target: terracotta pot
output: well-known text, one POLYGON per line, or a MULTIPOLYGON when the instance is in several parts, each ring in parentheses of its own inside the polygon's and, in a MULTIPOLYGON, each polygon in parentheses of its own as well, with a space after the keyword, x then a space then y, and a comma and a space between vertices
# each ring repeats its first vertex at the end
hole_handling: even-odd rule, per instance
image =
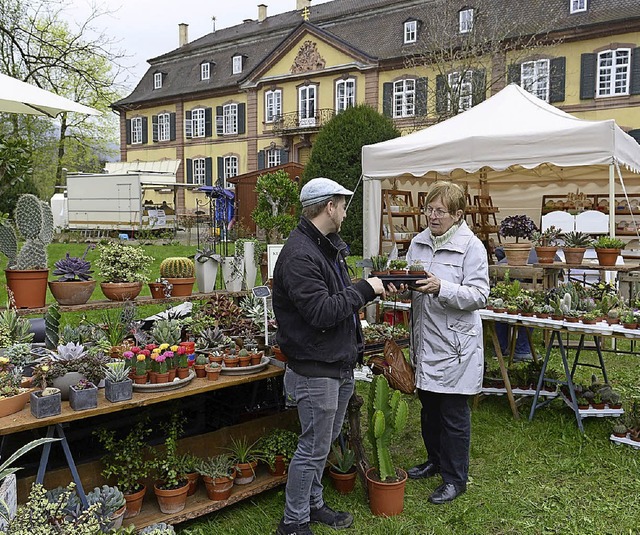
POLYGON ((334 487, 336 491, 342 494, 347 494, 351 493, 354 489, 357 475, 355 468, 352 468, 350 472, 344 473, 337 472, 330 468, 329 473, 331 479, 334 487))
POLYGON ((50 291, 58 303, 65 306, 74 305, 85 304, 90 298, 96 285, 96 281, 92 280, 88 281, 71 281, 67 282, 57 281, 51 281, 48 283, 50 291))
POLYGON ((575 265, 581 265, 583 261, 584 255, 586 251, 586 248, 573 248, 563 247, 564 254, 565 256, 565 260, 566 264, 575 265))
POLYGON ((24 409, 30 397, 30 392, 28 390, 19 394, 9 397, 0 398, 0 418, 20 411, 24 409))
POLYGON ((219 367, 215 368, 211 368, 207 366, 205 366, 206 373, 208 381, 214 381, 218 380, 219 377, 221 372, 221 368, 219 367))
POLYGON ((268 471, 270 475, 275 476, 282 476, 286 473, 287 465, 284 459, 284 455, 275 455, 275 461, 274 468, 268 467, 268 471))
POLYGON ((215 355, 209 354, 209 361, 210 363, 214 363, 221 364, 223 360, 223 359, 222 355, 215 355))
POLYGON ((539 263, 552 264, 554 261, 555 254, 557 251, 558 247, 554 246, 539 246, 534 248, 535 249, 538 260, 539 263))
POLYGON ((152 384, 156 384, 157 382, 157 372, 151 371, 149 371, 148 374, 149 378, 149 382, 152 384))
POLYGON ((169 377, 168 375, 168 382, 172 382, 176 377, 177 373, 177 368, 172 368, 168 370, 169 377))
POLYGON ((198 364, 194 365, 195 370, 197 378, 202 378, 206 377, 206 374, 205 365, 196 365, 198 364))
POLYGON ((185 474, 185 476, 189 482, 189 489, 187 495, 187 496, 191 496, 195 493, 197 489, 197 485, 199 477, 199 473, 198 472, 195 472, 191 473, 185 474))
POLYGON ((600 266, 615 266, 618 257, 620 253, 620 249, 595 249, 600 266))
POLYGON ((228 499, 231 494, 235 477, 235 473, 228 478, 212 478, 208 476, 203 476, 203 478, 208 498, 213 501, 220 501, 228 499))
POLYGON ((240 363, 239 362, 239 357, 231 358, 224 357, 224 362, 226 367, 238 367, 240 363))
POLYGON ((189 488, 188 480, 183 486, 176 489, 172 489, 166 490, 158 488, 158 484, 154 484, 154 489, 160 510, 166 514, 170 514, 179 512, 183 510, 185 506, 189 488))
POLYGON ((255 469, 257 465, 257 461, 254 461, 250 463, 238 463, 236 466, 237 475, 236 480, 236 484, 241 485, 251 483, 255 478, 255 469))
POLYGON ((251 365, 259 365, 261 362, 262 357, 263 353, 261 351, 260 353, 252 354, 251 357, 251 365))
POLYGON ((513 266, 523 266, 527 265, 527 262, 531 248, 531 242, 520 242, 518 243, 506 243, 502 245, 507 259, 507 264, 513 266))
POLYGON ((287 362, 287 357, 282 351, 279 347, 278 345, 274 345, 273 347, 272 345, 272 350, 274 357, 277 360, 283 362, 287 362))
POLYGON ((179 379, 184 379, 188 377, 189 373, 189 368, 187 367, 185 368, 177 368, 177 375, 179 379))
POLYGON ((103 293, 107 299, 117 301, 133 300, 139 295, 142 289, 142 282, 128 282, 116 283, 102 282, 100 285, 103 293))
POLYGON ((134 374, 133 376, 133 380, 135 384, 146 384, 147 382, 148 374, 146 373, 142 375, 138 375, 134 374))
POLYGON ((395 482, 384 482, 380 481, 374 468, 370 468, 366 473, 367 484, 370 508, 372 513, 377 516, 394 516, 399 514, 403 511, 405 487, 407 479, 407 473, 401 469, 395 469, 400 480, 395 482))
POLYGON ((237 360, 239 361, 239 366, 241 367, 245 367, 250 365, 251 363, 251 358, 250 354, 245 356, 239 356, 237 360))
POLYGON ((114 529, 115 530, 119 529, 122 525, 125 513, 126 513, 126 504, 115 512, 113 514, 110 518, 112 522, 110 529, 114 529))
POLYGON ((134 517, 138 515, 142 507, 143 499, 147 489, 146 486, 143 485, 141 490, 135 493, 131 494, 126 494, 124 495, 126 502, 126 511, 124 517, 125 519, 134 517))
POLYGON ((195 276, 190 278, 167 278, 166 280, 173 285, 171 296, 190 296, 192 293, 193 285, 195 282, 195 276))
POLYGON ((169 372, 165 372, 167 373, 156 373, 156 383, 159 384, 164 383, 168 383, 169 381, 169 372))
POLYGON ((5 270, 6 279, 8 288, 13 294, 13 300, 16 308, 40 308, 45 306, 46 300, 46 293, 49 270, 12 270, 5 270))
POLYGON ((164 290, 164 284, 160 283, 148 283, 149 289, 150 289, 151 297, 154 299, 165 299, 164 290))

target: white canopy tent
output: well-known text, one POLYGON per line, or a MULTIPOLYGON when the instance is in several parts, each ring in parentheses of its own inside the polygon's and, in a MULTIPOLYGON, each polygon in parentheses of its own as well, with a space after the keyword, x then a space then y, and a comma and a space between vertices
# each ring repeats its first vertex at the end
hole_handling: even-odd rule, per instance
MULTIPOLYGON (((610 206, 614 206, 616 172, 625 192, 621 166, 637 176, 640 172, 640 145, 630 136, 617 126, 614 120, 596 121, 581 120, 533 96, 515 84, 511 84, 495 95, 467 111, 438 124, 406 136, 362 147, 363 190, 365 211, 364 220, 363 254, 366 258, 378 253, 380 244, 379 227, 381 215, 381 192, 383 180, 405 179, 431 182, 444 174, 452 180, 483 179, 488 183, 514 180, 542 182, 583 181, 608 176, 610 206)), ((615 232, 614 218, 610 218, 610 234, 615 232)))
POLYGON ((80 104, 51 92, 0 73, 0 112, 18 113, 34 115, 45 115, 51 117, 63 112, 73 112, 91 115, 101 115, 99 111, 84 105, 80 104))

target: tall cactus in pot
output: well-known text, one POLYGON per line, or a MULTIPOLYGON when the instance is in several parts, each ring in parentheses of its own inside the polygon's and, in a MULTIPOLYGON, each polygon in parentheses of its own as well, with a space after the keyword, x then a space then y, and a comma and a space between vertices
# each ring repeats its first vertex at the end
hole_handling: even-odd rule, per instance
POLYGON ((408 405, 406 400, 402 399, 400 391, 396 390, 391 391, 386 378, 382 375, 376 375, 371 383, 367 405, 369 425, 367 435, 373 449, 373 463, 378 472, 381 481, 396 477, 396 472, 391 457, 389 447, 392 436, 400 433, 406 425, 408 416, 408 405))

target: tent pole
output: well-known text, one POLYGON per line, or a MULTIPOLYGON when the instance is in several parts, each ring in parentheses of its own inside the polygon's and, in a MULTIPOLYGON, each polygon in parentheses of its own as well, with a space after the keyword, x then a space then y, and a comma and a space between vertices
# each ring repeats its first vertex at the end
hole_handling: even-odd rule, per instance
POLYGON ((616 208, 615 199, 615 174, 614 165, 612 161, 609 166, 609 234, 611 238, 615 237, 615 231, 616 227, 615 218, 615 212, 616 208))

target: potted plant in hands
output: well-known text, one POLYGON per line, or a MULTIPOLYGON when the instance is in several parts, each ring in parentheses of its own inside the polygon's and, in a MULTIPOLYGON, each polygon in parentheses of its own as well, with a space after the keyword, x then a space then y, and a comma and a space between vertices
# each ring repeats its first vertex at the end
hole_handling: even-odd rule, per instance
POLYGON ((124 493, 127 504, 125 518, 135 517, 140 511, 146 488, 142 482, 150 473, 150 464, 146 458, 149 454, 150 449, 146 442, 146 438, 150 435, 151 431, 146 421, 141 421, 134 426, 124 438, 117 439, 115 431, 102 428, 93 432, 107 452, 102 458, 103 468, 102 475, 106 478, 114 478, 120 490, 124 493))
POLYGON ((18 252, 18 236, 13 226, 7 221, 0 222, 0 251, 8 257, 7 267, 5 271, 8 288, 12 295, 12 301, 16 308, 39 308, 45 306, 48 271, 47 245, 53 240, 53 216, 49 205, 32 194, 23 194, 18 198, 14 214, 16 227, 25 242, 18 252))
POLYGON ((103 293, 108 299, 120 301, 135 299, 142 289, 142 284, 147 280, 149 267, 153 260, 141 247, 127 245, 115 242, 111 242, 104 244, 98 245, 99 258, 95 261, 102 278, 101 287, 103 293))
POLYGON ((221 454, 214 457, 210 457, 202 461, 197 468, 198 472, 203 478, 206 488, 208 498, 213 501, 219 501, 228 499, 231 494, 236 472, 235 461, 227 454, 221 454))
POLYGON ((169 257, 162 260, 160 267, 160 275, 162 279, 165 279, 172 285, 171 296, 187 296, 191 295, 194 282, 195 282, 195 268, 194 263, 190 258, 184 257, 169 257))
POLYGON ((514 215, 506 217, 500 224, 499 234, 504 237, 515 237, 515 243, 506 243, 502 245, 509 265, 520 266, 526 265, 531 247, 530 241, 519 241, 522 240, 530 240, 532 235, 537 229, 535 224, 532 219, 525 215, 514 215))
POLYGON ((274 429, 259 440, 257 446, 259 453, 260 459, 267 463, 271 475, 276 476, 283 476, 286 472, 287 466, 296 451, 298 443, 298 436, 295 432, 284 429, 274 429))
POLYGON ((333 460, 329 460, 330 467, 329 474, 335 489, 342 494, 347 494, 353 491, 355 484, 357 473, 355 467, 355 452, 349 448, 346 444, 332 444, 333 460))
POLYGON ((597 255, 599 264, 602 266, 615 266, 618 257, 621 251, 626 246, 625 242, 619 239, 606 236, 600 236, 593 244, 597 255))
POLYGON ((371 257, 372 269, 372 275, 375 276, 380 275, 384 275, 388 274, 388 254, 382 254, 380 255, 375 255, 371 257))
POLYGON ((168 514, 182 511, 185 506, 189 488, 189 482, 184 474, 179 471, 181 467, 178 460, 177 449, 178 438, 183 432, 183 417, 178 413, 173 413, 169 421, 164 423, 162 427, 165 437, 163 452, 158 452, 153 464, 157 479, 154 490, 161 511, 168 514))
POLYGON ((67 252, 65 258, 61 259, 54 263, 54 268, 53 275, 58 276, 57 280, 48 282, 50 290, 57 302, 61 305, 74 305, 83 304, 87 302, 91 296, 96 285, 96 281, 91 279, 91 262, 86 259, 87 252, 95 246, 89 244, 81 257, 73 257, 67 252))
POLYGON ((593 242, 592 238, 586 233, 578 231, 574 231, 564 234, 562 237, 564 244, 562 247, 565 257, 566 264, 581 265, 587 248, 592 246, 593 242))
POLYGON ((551 226, 545 230, 533 232, 531 237, 539 263, 543 263, 550 264, 554 262, 554 258, 558 248, 557 243, 562 231, 554 226, 551 226))
POLYGON ((366 472, 370 508, 373 514, 379 516, 393 516, 401 513, 403 509, 404 491, 408 473, 401 469, 396 469, 393 465, 389 448, 392 436, 397 435, 403 430, 406 424, 408 415, 408 406, 398 390, 391 391, 386 378, 382 375, 375 375, 370 387, 367 406, 369 425, 367 435, 373 450, 373 467, 366 472))
POLYGON ((237 473, 236 484, 241 485, 251 483, 255 478, 255 471, 259 458, 259 453, 257 449, 257 441, 250 444, 246 437, 237 438, 231 438, 231 445, 229 449, 236 466, 237 473))

